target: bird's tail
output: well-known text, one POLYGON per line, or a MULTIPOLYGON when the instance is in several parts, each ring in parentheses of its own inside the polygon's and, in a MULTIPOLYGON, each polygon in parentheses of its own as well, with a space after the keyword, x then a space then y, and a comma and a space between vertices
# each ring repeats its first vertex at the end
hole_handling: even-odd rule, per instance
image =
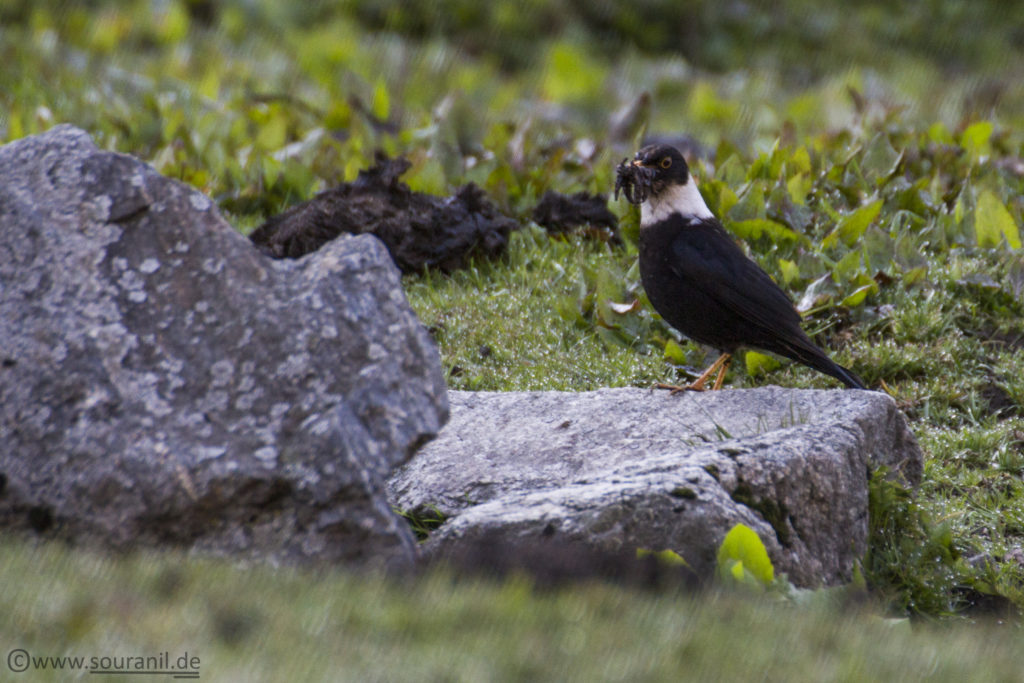
POLYGON ((804 344, 786 344, 786 350, 783 355, 837 379, 845 384, 848 388, 867 389, 862 380, 850 370, 836 363, 808 339, 804 344))

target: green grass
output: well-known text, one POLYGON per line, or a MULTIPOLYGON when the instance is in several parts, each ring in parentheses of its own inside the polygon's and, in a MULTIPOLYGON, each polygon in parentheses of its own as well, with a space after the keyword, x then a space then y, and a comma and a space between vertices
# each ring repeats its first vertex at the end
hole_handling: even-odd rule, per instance
MULTIPOLYGON (((631 302, 639 287, 627 288, 625 274, 635 258, 604 245, 577 238, 549 240, 542 230, 534 228, 513 234, 508 257, 499 263, 478 263, 448 276, 434 273, 404 279, 409 300, 442 349, 449 387, 470 390, 582 390, 656 381, 663 372, 662 352, 641 340, 641 334, 616 336, 612 329, 594 327, 595 308, 604 307, 607 317, 616 317, 602 299, 631 302)), ((654 328, 664 331, 647 313, 629 321, 638 332, 654 328)))
MULTIPOLYGON (((79 549, 5 542, 0 553, 0 572, 7 588, 0 595, 0 636, 5 656, 18 647, 37 657, 153 656, 166 651, 171 661, 185 653, 198 658, 201 680, 302 681, 542 680, 563 681, 624 680, 971 680, 1016 681, 1024 661, 1020 631, 986 622, 969 629, 931 626, 912 629, 906 620, 883 619, 863 596, 819 595, 800 605, 745 594, 715 591, 697 598, 673 592, 658 594, 597 583, 540 591, 521 578, 497 583, 436 571, 414 582, 331 570, 319 572, 261 566, 242 568, 229 562, 153 552, 111 557, 79 549)), ((33 669, 14 678, 2 662, 5 680, 63 680, 79 677, 103 680, 80 671, 59 674, 33 669)))
MULTIPOLYGON (((662 596, 594 585, 538 594, 518 582, 494 584, 440 574, 395 584, 377 576, 237 566, 173 552, 110 557, 9 541, 0 557, 5 586, 0 622, 5 642, 47 654, 189 649, 208 642, 209 678, 566 679, 766 676, 771 679, 951 678, 1015 679, 1020 668, 1016 630, 967 627, 981 595, 1004 596, 1024 608, 1024 258, 1019 244, 1024 212, 1024 59, 1014 47, 1022 22, 1002 4, 934 0, 900 13, 873 2, 752 4, 743 17, 709 4, 689 26, 707 37, 674 54, 659 29, 679 20, 677 3, 644 2, 604 15, 572 1, 533 6, 448 2, 447 13, 398 12, 385 0, 295 4, 224 0, 207 20, 192 2, 13 2, 0 5, 0 143, 71 121, 91 133, 100 146, 132 154, 209 194, 243 232, 284 207, 356 175, 378 149, 407 155, 414 165, 404 179, 416 190, 442 194, 472 180, 523 224, 503 258, 450 274, 424 273, 403 278, 410 302, 437 341, 450 387, 477 390, 579 390, 680 380, 706 363, 705 353, 669 329, 646 305, 635 264, 636 212, 616 203, 627 244, 619 249, 575 235, 550 240, 528 217, 544 190, 610 192, 615 165, 634 143, 608 140, 608 116, 648 92, 652 106, 627 132, 689 133, 709 151, 692 164, 710 206, 806 311, 806 326, 837 360, 895 396, 926 452, 925 479, 915 497, 876 481, 872 487, 872 538, 864 569, 872 599, 861 609, 767 603, 734 595, 662 596), (878 613, 921 618, 913 632, 880 619, 878 613), (920 626, 955 614, 959 626, 920 626)), ((836 387, 832 380, 796 364, 764 365, 752 376, 736 362, 727 386, 836 387)))

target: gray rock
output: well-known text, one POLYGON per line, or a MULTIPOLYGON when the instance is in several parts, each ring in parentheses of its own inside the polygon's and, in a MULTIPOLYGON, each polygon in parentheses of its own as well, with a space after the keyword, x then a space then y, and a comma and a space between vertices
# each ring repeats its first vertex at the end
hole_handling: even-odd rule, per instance
POLYGON ((406 303, 397 271, 382 244, 368 236, 341 239, 299 261, 270 261, 222 219, 207 196, 161 175, 132 157, 97 150, 84 132, 62 125, 45 134, 11 143, 0 149, 0 526, 111 546, 166 543, 248 556, 292 560, 412 559, 415 550, 407 527, 390 509, 383 495, 384 477, 438 431, 448 417, 445 389, 437 351, 406 303))
POLYGON ((902 415, 888 395, 864 391, 816 391, 767 388, 677 395, 629 388, 580 393, 545 392, 501 393, 450 392, 452 419, 442 433, 388 480, 390 497, 398 508, 417 513, 435 507, 450 518, 430 536, 425 552, 440 555, 475 539, 503 535, 512 540, 558 537, 612 551, 637 548, 677 550, 699 574, 707 575, 714 567, 718 544, 735 523, 745 523, 761 535, 777 568, 798 585, 832 584, 850 579, 854 561, 864 554, 868 537, 868 468, 883 466, 910 485, 920 481, 923 456, 902 415))

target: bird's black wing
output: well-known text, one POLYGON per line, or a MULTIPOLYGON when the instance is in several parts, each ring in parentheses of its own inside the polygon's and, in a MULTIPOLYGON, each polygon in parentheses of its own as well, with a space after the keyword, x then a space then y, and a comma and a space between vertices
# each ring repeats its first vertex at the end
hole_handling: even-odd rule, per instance
POLYGON ((747 257, 717 220, 687 219, 677 214, 668 219, 688 223, 678 233, 672 243, 672 268, 676 275, 702 291, 705 295, 719 304, 724 310, 770 334, 800 330, 801 317, 786 294, 761 267, 747 257))

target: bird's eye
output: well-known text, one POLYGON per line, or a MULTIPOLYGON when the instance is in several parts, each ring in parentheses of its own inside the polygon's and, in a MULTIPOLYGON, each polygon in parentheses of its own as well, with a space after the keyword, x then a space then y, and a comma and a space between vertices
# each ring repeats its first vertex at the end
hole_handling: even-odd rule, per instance
POLYGON ((672 166, 672 161, 671 157, 666 157, 661 160, 660 165, 662 169, 667 169, 672 166))

